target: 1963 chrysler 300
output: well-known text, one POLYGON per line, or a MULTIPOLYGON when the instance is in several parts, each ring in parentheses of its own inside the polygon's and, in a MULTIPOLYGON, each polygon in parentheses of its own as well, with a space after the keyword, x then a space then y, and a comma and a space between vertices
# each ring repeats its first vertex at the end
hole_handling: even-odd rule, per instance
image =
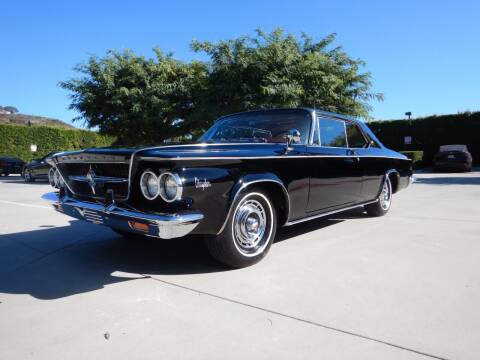
POLYGON ((53 181, 60 189, 58 202, 53 205, 60 212, 92 223, 105 225, 124 235, 137 234, 166 239, 192 234, 205 234, 207 247, 214 257, 228 266, 243 267, 256 263, 266 255, 275 237, 276 229, 345 210, 362 207, 372 216, 386 215, 391 205, 392 194, 408 185, 412 174, 411 161, 401 154, 385 148, 365 124, 345 116, 311 109, 276 109, 245 112, 222 117, 194 144, 161 146, 137 149, 91 149, 57 154, 50 161, 54 168, 53 181))

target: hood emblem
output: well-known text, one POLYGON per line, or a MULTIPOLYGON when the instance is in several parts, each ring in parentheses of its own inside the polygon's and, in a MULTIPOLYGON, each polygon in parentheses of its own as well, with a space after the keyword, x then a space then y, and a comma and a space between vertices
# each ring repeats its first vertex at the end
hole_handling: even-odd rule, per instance
POLYGON ((211 187, 211 183, 204 178, 203 181, 195 177, 195 188, 201 188, 203 192, 206 188, 207 188, 211 187))
POLYGON ((95 182, 96 175, 90 165, 90 168, 85 177, 88 183, 89 184, 93 194, 95 195, 95 191, 96 181, 95 182))

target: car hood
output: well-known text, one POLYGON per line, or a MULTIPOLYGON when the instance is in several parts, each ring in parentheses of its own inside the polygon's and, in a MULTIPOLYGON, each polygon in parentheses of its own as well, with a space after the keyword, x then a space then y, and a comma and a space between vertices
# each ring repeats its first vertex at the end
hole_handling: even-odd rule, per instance
MULTIPOLYGON (((108 159, 113 158, 117 159, 122 158, 126 160, 130 159, 132 155, 143 158, 161 158, 170 159, 189 158, 193 159, 198 158, 219 158, 244 157, 275 156, 285 154, 286 145, 282 143, 277 143, 273 144, 267 143, 250 144, 242 143, 237 144, 223 143, 209 144, 211 143, 191 143, 193 144, 169 145, 139 148, 93 148, 80 151, 72 151, 56 154, 54 157, 58 159, 66 156, 72 159, 93 156, 108 159)), ((306 147, 302 145, 295 146, 297 151, 303 151, 306 147)))
MULTIPOLYGON (((285 153, 285 144, 271 144, 267 143, 249 144, 218 144, 196 143, 198 144, 174 145, 170 145, 144 149, 137 152, 135 156, 145 157, 170 158, 214 158, 247 157, 270 156, 280 155, 285 153)), ((306 147, 301 146, 302 150, 306 147)))

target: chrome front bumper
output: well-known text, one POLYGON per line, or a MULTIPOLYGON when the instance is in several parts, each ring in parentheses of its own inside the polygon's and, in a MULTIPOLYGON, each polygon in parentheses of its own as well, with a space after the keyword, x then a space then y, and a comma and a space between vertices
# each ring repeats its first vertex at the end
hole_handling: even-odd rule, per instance
POLYGON ((146 213, 123 208, 113 204, 106 207, 100 204, 76 200, 65 195, 52 205, 56 210, 60 212, 78 219, 93 223, 110 227, 117 230, 165 239, 180 237, 184 236, 191 232, 199 223, 203 219, 203 215, 197 211, 184 211, 168 214, 146 213), (141 224, 145 230, 141 231, 134 228, 134 224, 141 224))

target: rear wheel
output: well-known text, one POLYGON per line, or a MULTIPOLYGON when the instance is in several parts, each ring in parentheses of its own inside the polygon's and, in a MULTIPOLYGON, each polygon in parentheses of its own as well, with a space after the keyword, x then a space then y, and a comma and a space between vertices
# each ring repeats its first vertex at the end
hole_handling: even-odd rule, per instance
POLYGON ((391 182, 388 176, 384 180, 382 187, 378 200, 374 203, 366 205, 365 208, 367 212, 370 216, 376 216, 376 217, 385 215, 389 210, 391 206, 392 198, 392 187, 391 182))
POLYGON ((275 208, 267 194, 260 190, 251 190, 242 194, 238 198, 232 205, 233 210, 228 219, 225 227, 221 234, 215 237, 208 237, 206 240, 207 247, 212 256, 220 262, 230 267, 239 268, 249 266, 258 262, 265 257, 269 250, 275 236, 277 223, 275 208))

